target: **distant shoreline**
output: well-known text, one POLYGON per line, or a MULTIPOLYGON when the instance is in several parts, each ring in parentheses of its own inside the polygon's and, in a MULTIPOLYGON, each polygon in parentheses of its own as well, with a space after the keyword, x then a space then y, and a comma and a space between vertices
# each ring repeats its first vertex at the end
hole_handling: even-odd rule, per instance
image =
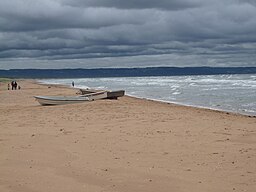
POLYGON ((20 69, 0 70, 0 77, 19 78, 28 78, 32 79, 45 78, 80 78, 115 77, 135 77, 158 76, 169 76, 202 75, 221 75, 244 74, 256 74, 256 67, 148 67, 144 68, 106 68, 84 69, 20 69))

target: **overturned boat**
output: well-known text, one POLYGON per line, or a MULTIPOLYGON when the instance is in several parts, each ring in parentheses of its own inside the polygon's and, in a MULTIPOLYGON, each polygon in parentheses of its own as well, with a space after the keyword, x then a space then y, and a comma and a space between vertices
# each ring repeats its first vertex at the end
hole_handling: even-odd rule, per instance
POLYGON ((118 99, 116 98, 121 97, 125 95, 125 91, 123 90, 119 90, 115 91, 108 91, 107 94, 107 99, 118 99))

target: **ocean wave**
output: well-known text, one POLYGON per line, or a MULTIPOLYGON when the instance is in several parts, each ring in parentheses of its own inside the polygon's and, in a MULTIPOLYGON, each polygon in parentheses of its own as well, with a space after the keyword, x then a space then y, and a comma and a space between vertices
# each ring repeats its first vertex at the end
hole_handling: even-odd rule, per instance
POLYGON ((181 104, 207 108, 218 108, 218 110, 223 110, 250 114, 252 113, 256 114, 255 110, 256 106, 251 103, 256 103, 255 99, 256 87, 256 80, 255 82, 256 75, 214 75, 212 76, 187 76, 155 77, 134 77, 110 78, 62 79, 50 79, 40 80, 40 82, 48 84, 59 84, 70 85, 73 80, 77 88, 84 88, 105 89, 110 90, 125 89, 126 93, 138 97, 159 100, 163 100, 166 102, 175 102, 181 104))

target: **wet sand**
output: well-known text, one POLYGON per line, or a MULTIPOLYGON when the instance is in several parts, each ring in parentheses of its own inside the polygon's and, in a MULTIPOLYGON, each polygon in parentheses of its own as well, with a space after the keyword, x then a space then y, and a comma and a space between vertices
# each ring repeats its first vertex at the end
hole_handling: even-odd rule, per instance
POLYGON ((8 91, 6 83, 0 83, 0 192, 7 192, 59 192, 81 191, 100 192, 171 192, 188 192, 245 191, 256 192, 256 118, 228 113, 164 103, 125 96, 116 100, 101 100, 79 104, 73 104, 57 106, 41 106, 32 96, 37 95, 75 95, 78 90, 64 87, 39 85, 31 81, 27 80, 18 82, 21 86, 22 90, 8 91))

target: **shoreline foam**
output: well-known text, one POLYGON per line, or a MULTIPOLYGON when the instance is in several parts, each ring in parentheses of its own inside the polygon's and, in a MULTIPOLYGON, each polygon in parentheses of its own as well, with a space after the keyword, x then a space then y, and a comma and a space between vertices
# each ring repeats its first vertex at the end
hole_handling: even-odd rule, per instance
POLYGON ((256 115, 247 113, 241 113, 229 110, 224 110, 217 108, 203 107, 205 106, 192 105, 191 103, 191 105, 178 102, 173 102, 175 101, 169 102, 169 101, 153 99, 149 98, 139 97, 132 95, 127 94, 127 96, 129 96, 135 98, 143 99, 151 101, 162 102, 162 103, 173 104, 186 107, 196 108, 205 110, 209 110, 213 111, 218 112, 229 114, 245 116, 250 117, 256 118, 256 115))

